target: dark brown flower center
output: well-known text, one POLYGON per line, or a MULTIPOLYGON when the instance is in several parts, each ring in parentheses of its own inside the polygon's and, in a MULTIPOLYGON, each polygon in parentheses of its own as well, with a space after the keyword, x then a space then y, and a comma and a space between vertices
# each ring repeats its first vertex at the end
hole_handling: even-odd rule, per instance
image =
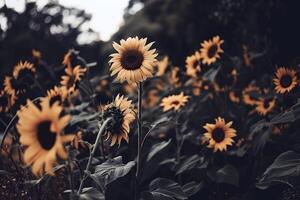
POLYGON ((58 101, 60 105, 62 103, 62 99, 61 95, 57 95, 59 94, 56 95, 51 97, 49 103, 50 101, 50 105, 51 105, 58 101))
POLYGON ((281 77, 280 81, 280 85, 285 88, 289 87, 291 85, 292 81, 292 77, 289 75, 285 75, 281 77))
POLYGON ((37 137, 40 144, 42 148, 46 150, 50 150, 54 145, 56 141, 56 133, 51 131, 50 129, 51 123, 51 121, 43 121, 39 123, 37 127, 37 137))
POLYGON ((176 105, 175 106, 181 103, 177 100, 175 101, 174 102, 173 100, 172 105, 176 105))
POLYGON ((270 103, 271 100, 266 100, 268 99, 264 100, 263 106, 265 106, 263 107, 267 109, 268 107, 269 109, 270 103))
POLYGON ((197 68, 198 64, 199 66, 199 61, 197 60, 195 60, 193 64, 193 68, 197 68))
POLYGON ((216 55, 218 48, 219 47, 215 44, 213 44, 208 50, 207 56, 210 58, 212 58, 216 55))
POLYGON ((110 132, 115 135, 118 134, 122 134, 120 133, 125 132, 125 129, 124 131, 122 126, 124 121, 124 119, 123 114, 120 109, 114 106, 111 107, 104 111, 103 115, 103 119, 112 118, 111 122, 108 124, 107 129, 110 132))
POLYGON ((133 49, 134 50, 128 50, 124 52, 121 58, 121 63, 122 67, 128 70, 135 70, 140 68, 144 60, 144 56, 143 56, 142 52, 141 52, 137 50, 133 49))
POLYGON ((212 132, 212 136, 213 140, 214 140, 218 143, 222 142, 224 140, 225 136, 224 130, 221 128, 215 128, 212 132))
POLYGON ((73 76, 69 76, 69 79, 67 83, 67 88, 69 88, 73 87, 76 83, 75 76, 71 75, 73 76))
POLYGON ((4 94, 0 96, 0 106, 5 108, 6 107, 7 107, 9 103, 8 98, 8 96, 4 94))

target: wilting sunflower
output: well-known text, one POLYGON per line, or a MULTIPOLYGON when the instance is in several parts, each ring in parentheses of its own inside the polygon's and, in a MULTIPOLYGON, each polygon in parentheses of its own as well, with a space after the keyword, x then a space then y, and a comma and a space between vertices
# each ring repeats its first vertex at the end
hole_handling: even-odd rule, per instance
POLYGON ((169 63, 169 59, 168 56, 165 56, 161 61, 157 62, 156 66, 157 68, 156 76, 161 76, 165 74, 167 68, 169 63))
POLYGON ((297 84, 298 80, 296 73, 296 71, 292 69, 288 69, 283 67, 279 67, 281 68, 278 68, 275 74, 276 77, 273 80, 275 87, 276 92, 280 94, 287 93, 294 89, 297 84))
POLYGON ((134 107, 131 100, 129 100, 123 96, 117 95, 117 96, 113 102, 105 106, 104 105, 103 114, 103 119, 106 119, 110 117, 112 118, 112 120, 109 124, 108 123, 106 135, 107 133, 107 139, 111 139, 111 146, 115 145, 117 143, 120 145, 122 139, 123 139, 128 142, 129 140, 130 124, 134 121, 136 117, 134 107))
POLYGON ((112 76, 116 75, 115 81, 123 82, 126 81, 130 83, 134 83, 141 82, 145 80, 153 75, 154 67, 156 63, 156 58, 157 54, 155 49, 150 50, 151 46, 152 46, 153 42, 146 45, 147 38, 139 39, 138 37, 132 38, 130 37, 126 40, 121 39, 120 45, 115 42, 113 43, 113 47, 118 52, 110 55, 112 57, 109 62, 111 64, 110 71, 112 76))
POLYGON ((58 102, 60 106, 61 105, 62 105, 67 98, 68 94, 68 92, 66 88, 67 87, 59 87, 55 86, 54 88, 47 91, 47 96, 45 97, 50 99, 49 100, 50 105, 51 105, 56 102, 58 102))
POLYGON ((185 64, 186 70, 186 75, 194 78, 197 78, 197 73, 201 71, 200 61, 201 57, 199 52, 194 52, 196 53, 192 55, 187 57, 185 63, 186 61, 186 66, 185 64))
POLYGON ((0 113, 3 112, 8 112, 14 104, 15 103, 15 99, 5 91, 4 90, 0 90, 0 113))
POLYGON ((177 111, 182 107, 188 102, 189 96, 185 96, 183 92, 181 92, 181 93, 177 95, 173 95, 166 97, 163 98, 161 103, 160 106, 164 108, 163 109, 164 112, 168 111, 172 109, 176 111, 177 111))
POLYGON ((224 119, 220 117, 219 116, 216 120, 215 118, 215 124, 213 124, 207 123, 204 127, 204 129, 208 132, 204 133, 205 140, 208 142, 208 148, 213 148, 213 152, 220 151, 225 151, 227 150, 227 146, 231 146, 235 142, 232 138, 236 136, 236 130, 232 128, 231 129, 232 122, 225 123, 224 119))
POLYGON ((65 71, 66 75, 64 75, 61 77, 61 81, 60 84, 65 87, 66 87, 69 93, 71 93, 75 92, 76 89, 80 80, 81 80, 87 70, 86 68, 83 68, 79 65, 77 65, 74 69, 72 68, 66 68, 65 71))
POLYGON ((201 44, 202 48, 200 49, 200 53, 203 65, 204 64, 210 65, 215 62, 216 62, 216 60, 220 58, 220 53, 224 53, 220 45, 224 43, 223 39, 222 41, 219 36, 215 36, 212 40, 205 41, 202 43, 201 44))
POLYGON ((32 101, 28 101, 26 106, 19 110, 18 114, 19 120, 17 125, 17 129, 20 134, 20 143, 26 147, 24 154, 24 161, 28 166, 32 166, 32 170, 35 175, 41 176, 44 171, 49 174, 53 176, 53 167, 57 162, 57 156, 63 159, 67 159, 68 155, 64 147, 64 143, 71 142, 75 136, 71 135, 64 135, 63 133, 64 129, 67 125, 70 120, 70 115, 61 116, 63 108, 56 103, 52 105, 50 105, 49 101, 41 101, 39 109, 32 101))
POLYGON ((269 98, 260 98, 258 102, 257 101, 255 111, 259 114, 263 116, 265 116, 274 109, 275 105, 275 99, 269 98))

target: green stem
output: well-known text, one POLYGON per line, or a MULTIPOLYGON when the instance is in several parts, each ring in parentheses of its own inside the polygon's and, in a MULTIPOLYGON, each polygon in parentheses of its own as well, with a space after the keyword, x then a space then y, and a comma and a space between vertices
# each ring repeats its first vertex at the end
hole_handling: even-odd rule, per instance
POLYGON ((140 174, 141 157, 141 153, 142 135, 142 83, 138 83, 138 122, 138 136, 137 153, 137 165, 136 174, 135 191, 135 199, 137 199, 137 194, 139 178, 140 174))
POLYGON ((80 184, 80 186, 77 193, 80 195, 83 189, 84 182, 87 178, 90 172, 90 166, 95 153, 100 142, 100 140, 105 129, 108 124, 112 119, 113 118, 109 118, 105 120, 100 128, 95 142, 92 148, 92 152, 90 154, 87 166, 85 172, 84 176, 81 181, 80 184))
POLYGON ((177 146, 176 151, 176 161, 179 165, 180 162, 180 160, 181 146, 182 146, 181 141, 182 139, 180 135, 179 130, 178 120, 179 116, 177 112, 176 113, 176 120, 175 124, 176 123, 175 127, 176 137, 176 142, 177 146))

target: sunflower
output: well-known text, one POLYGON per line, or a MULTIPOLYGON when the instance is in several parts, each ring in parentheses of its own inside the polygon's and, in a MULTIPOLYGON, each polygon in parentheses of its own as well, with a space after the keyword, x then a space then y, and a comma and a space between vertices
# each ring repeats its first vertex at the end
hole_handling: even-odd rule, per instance
POLYGON ((296 73, 296 71, 292 69, 288 69, 283 67, 279 67, 281 68, 278 68, 275 74, 276 77, 273 80, 275 87, 276 92, 280 94, 287 93, 294 89, 297 84, 298 79, 296 73))
POLYGON ((260 98, 258 102, 257 101, 255 111, 259 114, 263 116, 265 116, 274 109, 275 105, 275 99, 269 98, 260 98))
POLYGON ((0 90, 0 113, 3 112, 8 112, 14 104, 15 103, 15 99, 5 91, 4 90, 0 90))
POLYGON ((62 63, 62 64, 66 66, 66 68, 72 69, 72 60, 74 57, 74 50, 69 50, 64 56, 62 63))
POLYGON ((110 117, 112 118, 112 120, 109 124, 108 123, 106 135, 107 133, 107 139, 111 138, 111 146, 115 145, 117 142, 120 146, 120 144, 122 140, 123 139, 129 143, 129 139, 128 135, 130 131, 130 124, 134 121, 136 117, 135 114, 134 105, 133 105, 131 100, 129 100, 123 96, 117 95, 117 96, 113 102, 105 106, 104 106, 102 119, 106 119, 110 117))
POLYGON ((248 85, 243 91, 242 93, 243 101, 246 105, 250 105, 251 106, 256 105, 256 104, 259 99, 260 94, 261 96, 261 92, 259 88, 260 87, 255 86, 255 84, 251 83, 253 84, 248 85))
POLYGON ((34 85, 34 82, 36 70, 33 65, 33 64, 26 61, 24 62, 19 62, 14 68, 12 77, 6 76, 4 80, 4 90, 15 99, 17 98, 17 95, 25 93, 29 89, 34 85))
POLYGON ((42 56, 41 52, 35 49, 33 49, 32 52, 32 57, 38 60, 40 60, 42 56))
POLYGON ((13 77, 16 79, 22 79, 27 77, 25 76, 33 76, 35 74, 36 70, 34 67, 35 66, 31 63, 26 61, 24 62, 19 62, 14 68, 13 73, 13 77))
POLYGON ((20 143, 26 147, 24 154, 24 161, 28 166, 32 166, 32 170, 35 175, 40 176, 42 175, 44 171, 50 175, 54 175, 53 171, 53 167, 57 162, 57 156, 63 159, 67 159, 68 155, 64 147, 64 143, 71 142, 75 136, 71 135, 64 135, 63 133, 64 129, 67 125, 70 120, 70 115, 61 115, 63 108, 56 103, 50 105, 49 101, 41 101, 40 108, 35 105, 28 99, 27 105, 23 107, 19 110, 18 114, 19 120, 17 125, 17 129, 20 134, 20 143))
POLYGON ((157 62, 156 66, 157 68, 156 76, 161 76, 165 74, 167 68, 169 63, 169 59, 168 56, 165 56, 161 61, 157 62))
POLYGON ((155 89, 150 89, 152 90, 148 91, 147 98, 146 97, 145 101, 142 102, 144 107, 146 108, 150 108, 156 106, 160 99, 159 95, 159 91, 155 89))
POLYGON ((227 146, 231 146, 235 142, 232 138, 236 136, 236 130, 232 128, 231 129, 232 122, 225 123, 224 119, 220 117, 219 116, 216 120, 215 118, 215 124, 211 124, 207 123, 204 127, 204 129, 208 132, 204 133, 205 140, 208 141, 208 148, 213 148, 213 152, 220 151, 225 151, 227 150, 227 146))
POLYGON ((47 96, 45 97, 50 99, 49 100, 50 105, 51 105, 56 102, 58 102, 60 106, 61 105, 62 105, 67 98, 68 94, 68 92, 66 88, 67 87, 59 87, 55 86, 54 88, 47 91, 47 96))
POLYGON ((66 87, 69 93, 71 93, 75 92, 76 89, 79 82, 82 78, 87 70, 86 68, 83 68, 79 65, 77 65, 74 69, 72 68, 66 68, 65 71, 66 75, 64 75, 61 77, 61 81, 60 84, 65 87, 66 87))
POLYGON ((202 59, 202 63, 205 64, 210 65, 215 62, 216 62, 217 59, 220 58, 220 53, 224 53, 220 45, 224 43, 223 39, 222 41, 219 36, 216 36, 212 38, 212 40, 205 41, 202 43, 201 44, 202 48, 200 50, 200 55, 202 59))
POLYGON ((180 68, 176 66, 175 67, 174 66, 170 72, 168 79, 170 84, 171 85, 175 87, 180 87, 181 85, 180 79, 179 76, 180 68))
POLYGON ((186 66, 185 64, 186 70, 186 75, 191 77, 195 78, 197 77, 197 73, 201 71, 200 61, 201 57, 199 52, 194 52, 196 53, 192 55, 187 57, 185 63, 186 61, 186 66))
POLYGON ((147 38, 139 39, 138 37, 132 38, 130 37, 126 40, 121 39, 120 45, 115 42, 113 43, 113 47, 118 52, 110 55, 112 57, 109 62, 111 64, 110 71, 112 76, 116 75, 115 81, 123 82, 126 81, 130 83, 134 83, 141 82, 152 76, 156 62, 156 58, 157 54, 155 49, 150 50, 151 46, 152 46, 153 42, 146 45, 147 38))
POLYGON ((163 111, 165 112, 170 110, 173 109, 176 111, 177 111, 182 107, 188 102, 189 96, 185 96, 183 92, 181 92, 181 93, 177 95, 173 95, 166 97, 163 98, 161 103, 160 106, 163 107, 163 111))

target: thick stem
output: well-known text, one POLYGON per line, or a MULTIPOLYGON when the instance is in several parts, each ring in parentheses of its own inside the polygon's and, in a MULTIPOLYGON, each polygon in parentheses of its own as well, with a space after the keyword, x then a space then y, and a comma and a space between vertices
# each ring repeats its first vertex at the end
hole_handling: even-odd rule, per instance
POLYGON ((82 192, 85 179, 86 179, 89 173, 91 163, 98 146, 103 133, 104 132, 107 125, 112 119, 113 118, 109 118, 105 120, 100 128, 100 129, 98 133, 96 140, 92 148, 93 148, 91 153, 90 154, 88 162, 86 169, 84 173, 84 177, 82 179, 80 183, 80 186, 78 190, 78 195, 82 192))
POLYGON ((135 197, 137 200, 137 194, 139 178, 140 174, 141 157, 141 153, 142 135, 142 83, 138 83, 138 122, 138 135, 137 152, 137 166, 136 175, 135 192, 135 197))

